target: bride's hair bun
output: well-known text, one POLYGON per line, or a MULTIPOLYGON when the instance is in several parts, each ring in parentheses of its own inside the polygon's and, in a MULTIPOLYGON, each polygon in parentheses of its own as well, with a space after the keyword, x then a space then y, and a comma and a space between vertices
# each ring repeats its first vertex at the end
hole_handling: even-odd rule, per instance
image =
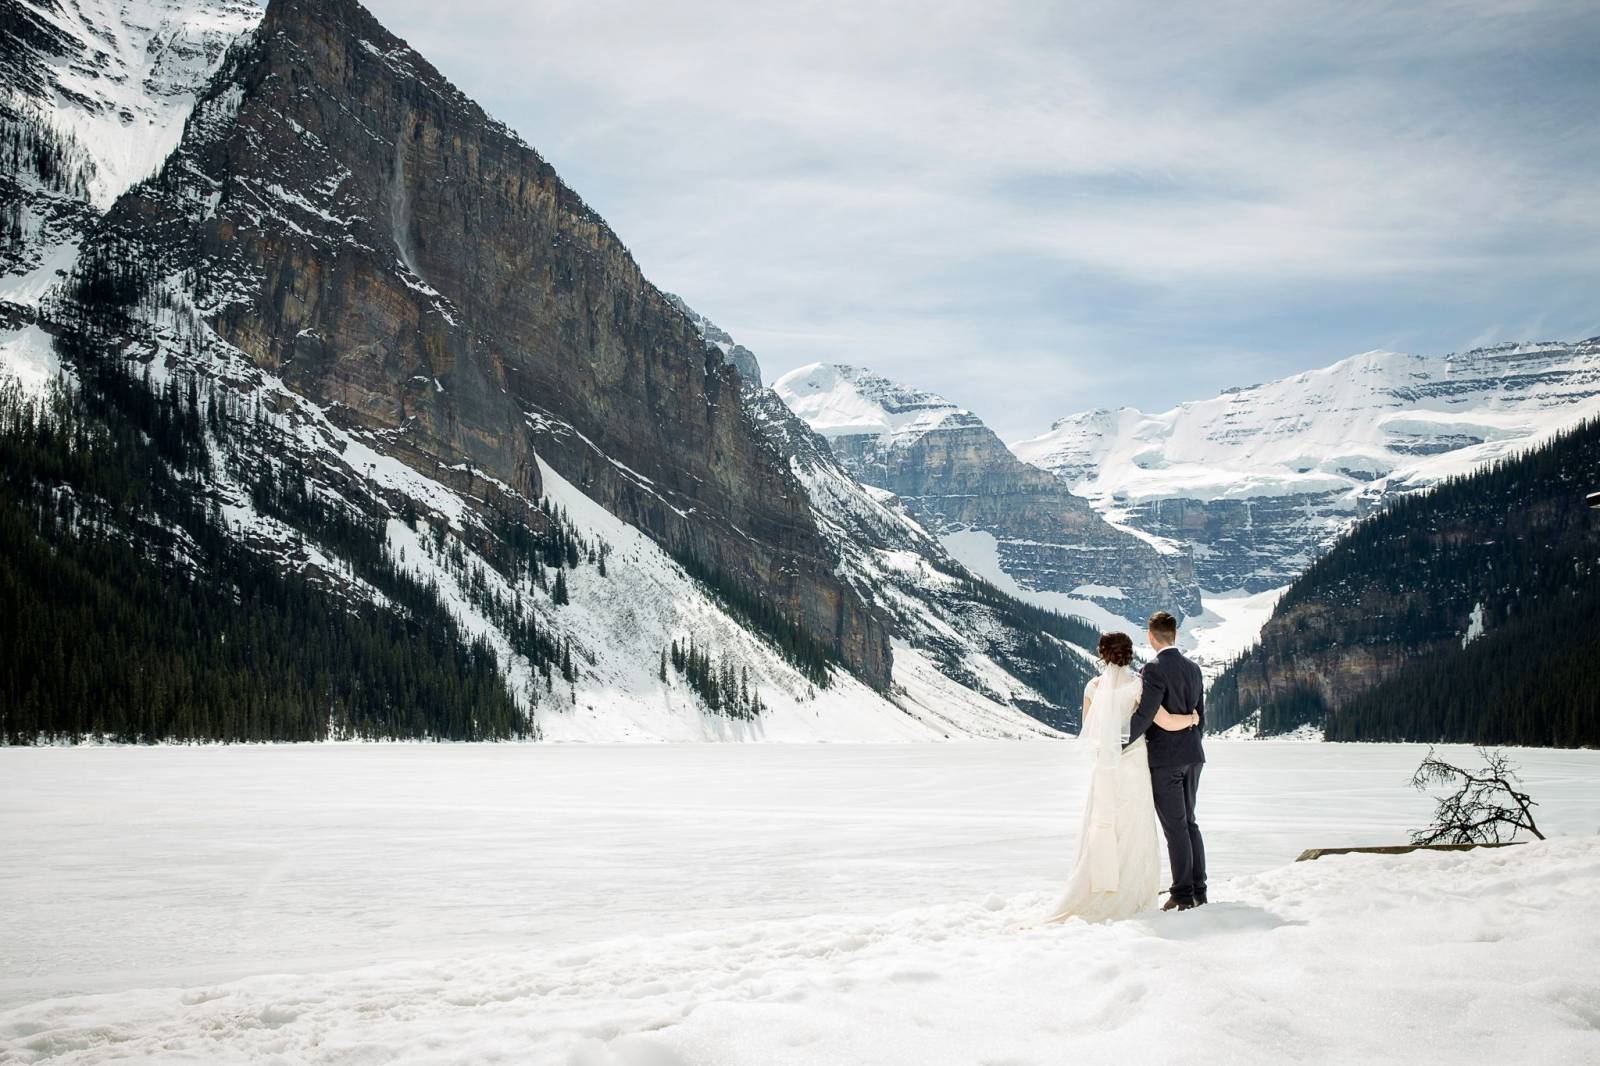
POLYGON ((1121 632, 1108 632, 1101 636, 1098 646, 1098 655, 1103 662, 1118 666, 1129 666, 1133 658, 1133 646, 1130 636, 1121 632))

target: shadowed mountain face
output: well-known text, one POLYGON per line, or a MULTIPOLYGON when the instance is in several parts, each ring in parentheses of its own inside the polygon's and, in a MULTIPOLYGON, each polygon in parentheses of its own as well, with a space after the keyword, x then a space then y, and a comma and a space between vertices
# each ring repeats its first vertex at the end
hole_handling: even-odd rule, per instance
POLYGON ((1263 734, 1284 733, 1306 724, 1324 728, 1329 739, 1475 742, 1573 746, 1600 741, 1600 714, 1593 690, 1600 658, 1600 513, 1585 505, 1585 495, 1600 485, 1600 422, 1588 421, 1532 451, 1421 493, 1405 495, 1343 537, 1285 592, 1256 645, 1228 668, 1211 689, 1210 724, 1221 730, 1240 722, 1263 734))
POLYGON ((112 209, 98 242, 103 250, 136 249, 186 280, 198 313, 258 365, 413 466, 462 469, 532 500, 541 492, 535 453, 592 498, 678 556, 725 575, 794 619, 866 681, 881 688, 889 678, 890 647, 882 620, 834 574, 838 555, 817 529, 803 489, 754 426, 740 399, 740 378, 679 308, 645 279, 623 244, 533 150, 483 112, 355 3, 274 0, 256 32, 241 43, 198 105, 181 144, 158 179, 129 193, 112 209))

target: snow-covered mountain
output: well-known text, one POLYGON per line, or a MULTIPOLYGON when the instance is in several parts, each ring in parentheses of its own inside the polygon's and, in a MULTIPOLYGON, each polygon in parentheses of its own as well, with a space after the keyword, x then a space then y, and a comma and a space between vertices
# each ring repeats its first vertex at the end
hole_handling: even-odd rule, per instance
POLYGON ((644 279, 618 239, 536 154, 352 1, 273 0, 265 11, 229 3, 49 4, 8 0, 6 30, 21 26, 6 77, 14 128, 25 130, 0 178, 34 191, 0 295, 6 306, 0 368, 40 397, 59 369, 107 436, 143 424, 175 435, 166 479, 184 487, 127 522, 113 502, 65 481, 40 500, 74 499, 73 527, 117 530, 172 582, 234 583, 229 561, 257 557, 363 619, 438 600, 463 639, 487 649, 530 731, 549 739, 902 739, 1053 734, 1033 714, 1068 724, 1086 673, 1081 624, 1031 609, 967 574, 912 518, 852 479, 760 381, 753 355, 644 279), (54 231, 36 220, 46 192, 73 217, 54 231), (61 158, 34 167, 39 142, 61 158), (151 401, 126 390, 143 376, 151 401))
POLYGON ((1588 747, 1600 741, 1600 704, 1592 690, 1600 659, 1600 517, 1585 498, 1600 482, 1600 421, 1588 420, 1535 449, 1429 490, 1405 494, 1343 536, 1286 590, 1256 643, 1218 678, 1208 699, 1210 725, 1271 736, 1314 728, 1334 740, 1393 740, 1588 747))
POLYGON ((1507 345, 1439 356, 1371 352, 1277 381, 1233 390, 1153 415, 1128 408, 1081 413, 1058 421, 1046 434, 1011 446, 1018 456, 1056 475, 1112 521, 1193 546, 1198 579, 1206 590, 1263 592, 1292 582, 1353 520, 1372 512, 1395 493, 1414 491, 1519 452, 1600 410, 1600 342, 1599 338, 1580 342, 1507 345))
POLYGON ((1113 526, 1053 477, 1018 460, 977 416, 938 395, 892 381, 860 367, 817 363, 785 374, 773 386, 788 406, 827 441, 849 471, 862 482, 890 492, 968 567, 1031 602, 1085 616, 1104 626, 1142 628, 1141 619, 1158 608, 1193 614, 1201 608, 1187 550, 1172 541, 1113 526))
POLYGON ((134 183, 153 174, 177 144, 197 92, 218 68, 229 45, 261 19, 262 6, 249 0, 0 0, 0 18, 8 27, 8 54, 0 63, 0 76, 12 107, 35 108, 56 132, 76 143, 93 163, 87 187, 93 204, 102 210, 134 183))
POLYGON ((49 346, 32 326, 40 301, 74 261, 79 243, 100 212, 135 182, 153 174, 177 143, 198 93, 221 64, 229 45, 258 22, 263 9, 247 0, 0 0, 0 289, 0 348, 19 375, 37 385, 54 364, 49 346))
MULTIPOLYGON (((861 483, 843 466, 826 439, 796 415, 773 388, 746 383, 742 396, 747 411, 805 488, 817 523, 839 552, 841 574, 892 621, 897 640, 896 655, 930 660, 945 677, 1001 703, 1022 708, 1056 725, 1076 729, 1078 694, 1089 676, 1097 631, 1078 618, 1068 618, 1000 590, 962 565, 892 492, 861 483)), ((753 364, 756 357, 708 319, 682 304, 684 311, 718 350, 740 352, 753 364)))

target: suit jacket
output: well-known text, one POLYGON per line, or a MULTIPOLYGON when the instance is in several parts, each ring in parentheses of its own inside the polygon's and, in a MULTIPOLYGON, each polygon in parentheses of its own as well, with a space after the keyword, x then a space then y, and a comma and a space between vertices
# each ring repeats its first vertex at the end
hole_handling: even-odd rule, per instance
POLYGON ((1142 671, 1143 692, 1140 704, 1131 721, 1129 743, 1143 734, 1146 738, 1149 766, 1157 768, 1201 763, 1205 761, 1201 740, 1205 722, 1203 677, 1199 668, 1174 647, 1162 650, 1142 671), (1163 707, 1173 714, 1200 713, 1200 726, 1172 733, 1152 725, 1157 710, 1163 707))

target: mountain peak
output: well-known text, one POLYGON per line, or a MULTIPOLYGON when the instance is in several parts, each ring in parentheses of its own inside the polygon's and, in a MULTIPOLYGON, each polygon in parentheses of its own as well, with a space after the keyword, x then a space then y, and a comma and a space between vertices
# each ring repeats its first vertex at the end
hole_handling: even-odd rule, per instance
POLYGON ((779 378, 772 387, 795 413, 825 437, 832 439, 845 436, 875 435, 882 438, 915 437, 951 423, 977 422, 968 411, 932 392, 900 384, 863 367, 820 362, 795 369, 779 378))
POLYGON ((1120 521, 1151 534, 1198 544, 1203 587, 1258 592, 1283 584, 1302 571, 1353 519, 1372 511, 1392 492, 1418 489, 1517 453, 1600 409, 1600 344, 1509 343, 1435 356, 1375 349, 1273 381, 1237 388, 1160 412, 1088 412, 1057 420, 1047 433, 1012 446, 1021 458, 1051 472, 1120 521))

